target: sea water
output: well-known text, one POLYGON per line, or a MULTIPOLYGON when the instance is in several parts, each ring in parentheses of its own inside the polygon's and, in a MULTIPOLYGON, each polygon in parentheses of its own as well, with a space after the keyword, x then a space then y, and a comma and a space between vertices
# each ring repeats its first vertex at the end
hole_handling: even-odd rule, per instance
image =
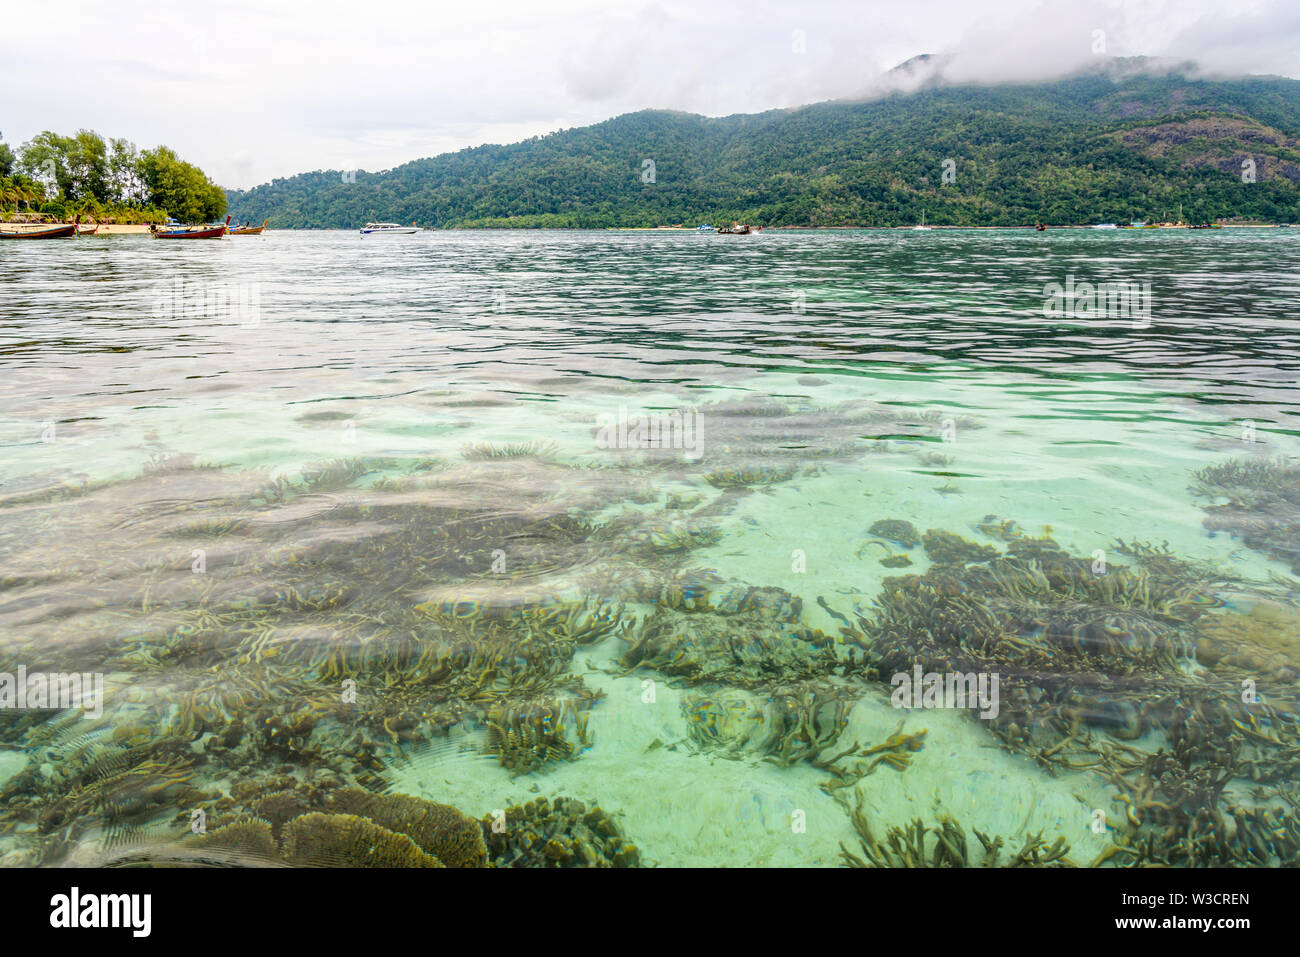
MULTIPOLYGON (((1300 248, 1295 230, 768 231, 743 238, 686 232, 443 232, 364 239, 354 232, 274 232, 226 241, 164 244, 133 236, 0 248, 0 673, 100 675, 102 700, 12 697, 0 714, 0 782, 9 821, 0 843, 5 864, 94 863, 175 852, 211 827, 255 815, 241 778, 267 790, 354 787, 453 805, 488 828, 507 808, 566 795, 605 810, 646 865, 836 865, 859 844, 849 811, 860 808, 878 838, 891 827, 950 818, 1018 847, 1032 834, 1066 838, 1076 864, 1093 861, 1132 824, 1115 782, 1078 755, 1168 745, 1157 724, 1117 738, 1104 720, 1084 721, 1073 767, 1049 767, 1051 728, 1029 748, 993 734, 976 701, 897 707, 890 676, 861 665, 811 673, 792 659, 731 671, 709 655, 756 627, 837 661, 869 660, 886 581, 931 571, 929 550, 878 530, 887 519, 1006 552, 1013 542, 1047 541, 1098 571, 1135 565, 1137 542, 1201 569, 1208 615, 1250 614, 1262 602, 1286 618, 1297 595, 1285 550, 1206 523, 1223 499, 1197 475, 1224 462, 1285 463, 1297 453, 1300 248), (813 688, 839 707, 809 712, 828 746, 788 760, 779 710, 813 688), (825 764, 857 742, 864 749, 919 732, 914 746, 848 784, 825 764), (546 609, 599 627, 535 652, 546 609), (686 640, 663 658, 629 656, 652 623, 686 640), (1145 290, 1137 309, 1119 308, 1095 287, 1145 290)), ((1166 664, 1193 682, 1210 674, 1193 652, 1166 664)), ((1270 670, 1266 700, 1286 703, 1296 687, 1270 670)), ((1196 625, 1175 615, 1159 621, 1194 642, 1196 625)), ((1272 666, 1291 654, 1289 623, 1272 666)))

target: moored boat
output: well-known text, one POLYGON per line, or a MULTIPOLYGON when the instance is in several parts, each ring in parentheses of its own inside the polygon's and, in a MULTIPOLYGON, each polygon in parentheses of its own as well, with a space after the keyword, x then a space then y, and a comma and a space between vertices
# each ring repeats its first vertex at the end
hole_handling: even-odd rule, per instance
POLYGON ((250 226, 237 227, 229 230, 231 236, 246 235, 261 235, 266 227, 268 220, 264 220, 261 226, 254 227, 250 226))
POLYGON ((231 217, 227 216, 225 222, 219 226, 196 228, 186 227, 178 229, 167 229, 160 231, 155 228, 151 228, 154 239, 218 239, 227 235, 229 222, 231 217))
POLYGON ((0 239, 52 239, 75 238, 80 230, 78 224, 73 224, 44 227, 32 230, 0 231, 0 239))

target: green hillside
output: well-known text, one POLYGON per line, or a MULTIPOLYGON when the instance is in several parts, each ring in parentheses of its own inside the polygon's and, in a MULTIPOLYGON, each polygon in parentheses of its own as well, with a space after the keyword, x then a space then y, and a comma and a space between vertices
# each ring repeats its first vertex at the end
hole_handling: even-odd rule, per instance
POLYGON ((510 145, 490 145, 415 161, 382 173, 359 172, 346 184, 338 171, 316 171, 227 194, 236 221, 270 219, 273 227, 355 227, 370 219, 436 227, 593 227, 741 221, 772 226, 909 225, 925 214, 933 225, 1020 225, 1040 220, 1052 224, 1174 218, 1181 203, 1188 222, 1232 217, 1277 222, 1300 221, 1300 81, 1285 79, 1194 80, 1178 76, 1132 76, 1122 79, 1100 72, 1044 84, 934 87, 866 102, 828 102, 796 109, 716 118, 667 111, 644 111, 510 145), (1243 160, 1253 161, 1256 182, 1243 182, 1243 160), (646 159, 654 161, 654 182, 643 182, 646 159), (942 181, 947 159, 956 181, 942 181))

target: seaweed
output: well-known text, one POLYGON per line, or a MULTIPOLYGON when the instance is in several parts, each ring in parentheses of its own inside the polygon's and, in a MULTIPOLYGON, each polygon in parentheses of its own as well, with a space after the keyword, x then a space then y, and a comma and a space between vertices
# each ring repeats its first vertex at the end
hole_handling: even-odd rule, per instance
POLYGON ((919 818, 904 826, 890 826, 881 841, 874 836, 865 814, 860 795, 857 806, 849 810, 851 820, 858 835, 862 856, 855 854, 841 844, 841 857, 846 866, 860 868, 961 868, 974 866, 985 867, 1075 867, 1067 856, 1070 848, 1064 837, 1059 837, 1049 846, 1040 833, 1028 835, 1020 849, 1003 863, 1004 838, 992 838, 977 830, 971 829, 981 847, 978 858, 974 856, 964 828, 953 818, 940 817, 937 826, 928 826, 919 818))

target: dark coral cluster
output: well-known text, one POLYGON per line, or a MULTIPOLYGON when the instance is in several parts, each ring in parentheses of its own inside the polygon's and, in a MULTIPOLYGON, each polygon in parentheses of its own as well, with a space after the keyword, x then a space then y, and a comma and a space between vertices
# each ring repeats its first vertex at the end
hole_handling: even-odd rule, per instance
POLYGON ((985 716, 989 730, 1008 746, 1032 756, 1047 768, 1095 769, 1115 785, 1128 813, 1116 837, 1124 863, 1300 862, 1291 835, 1296 828, 1293 785, 1300 768, 1300 716, 1292 671, 1245 672, 1231 665, 1233 652, 1222 650, 1200 670, 1196 655, 1229 619, 1214 597, 1214 583, 1187 574, 1194 567, 1164 554, 1142 567, 1105 564, 1071 555, 1048 538, 1032 539, 1014 533, 1006 553, 930 532, 926 539, 942 546, 942 558, 926 574, 887 579, 873 613, 845 633, 868 649, 868 659, 882 677, 919 668, 924 672, 997 675, 1001 684, 997 714, 985 716), (1268 782, 1283 805, 1270 810, 1258 801, 1230 805, 1224 789, 1229 782, 1268 782), (1262 845, 1252 835, 1258 820, 1272 821, 1274 838, 1262 845), (1122 742, 1157 741, 1146 749, 1122 742))
POLYGON ((299 787, 259 795, 229 822, 181 843, 175 854, 190 861, 249 866, 279 863, 317 867, 480 867, 487 865, 487 853, 479 825, 455 808, 405 795, 377 794, 353 788, 299 787))
POLYGON ((635 845, 627 841, 615 820, 598 806, 587 807, 585 803, 572 798, 558 797, 553 800, 542 798, 505 809, 502 814, 490 815, 479 821, 492 865, 502 867, 635 867, 640 865, 640 852, 635 845))
MULTIPOLYGON (((326 771, 361 789, 381 789, 386 766, 456 726, 512 773, 528 773, 575 757, 587 744, 587 713, 601 699, 570 668, 576 650, 631 627, 620 604, 598 598, 567 598, 530 583, 568 570, 579 578, 610 548, 599 527, 575 515, 637 488, 618 473, 590 472, 549 462, 535 450, 507 449, 494 456, 475 449, 473 467, 412 467, 365 491, 351 487, 366 476, 395 469, 390 460, 345 460, 305 471, 301 482, 238 483, 218 469, 160 468, 141 480, 87 489, 55 508, 26 507, 21 518, 55 547, 60 537, 101 534, 111 553, 89 566, 47 571, 46 580, 10 580, 26 597, 4 606, 10 624, 22 624, 4 644, 3 659, 35 670, 100 672, 109 675, 112 715, 63 723, 55 712, 6 711, 0 718, 4 737, 36 755, 0 792, 0 813, 9 827, 38 836, 37 860, 59 861, 89 835, 104 834, 110 842, 149 838, 151 823, 171 808, 213 808, 223 799, 223 780, 245 780, 266 769, 326 771), (123 501, 136 494, 168 495, 184 503, 180 516, 154 510, 122 530, 114 528, 123 501), (53 608, 66 576, 77 576, 85 602, 73 622, 53 608), (533 471, 528 502, 499 480, 523 458, 533 471), (201 554, 206 568, 191 567, 191 554, 201 554)), ((313 833, 348 839, 335 822, 312 821, 313 833)), ((40 559, 29 545, 23 563, 40 559)))
POLYGON ((1212 501, 1205 508, 1204 526, 1212 532, 1226 532, 1240 539, 1243 544, 1287 565, 1293 574, 1300 575, 1300 465, 1283 460, 1247 460, 1230 461, 1203 469, 1196 474, 1199 494, 1212 501))

